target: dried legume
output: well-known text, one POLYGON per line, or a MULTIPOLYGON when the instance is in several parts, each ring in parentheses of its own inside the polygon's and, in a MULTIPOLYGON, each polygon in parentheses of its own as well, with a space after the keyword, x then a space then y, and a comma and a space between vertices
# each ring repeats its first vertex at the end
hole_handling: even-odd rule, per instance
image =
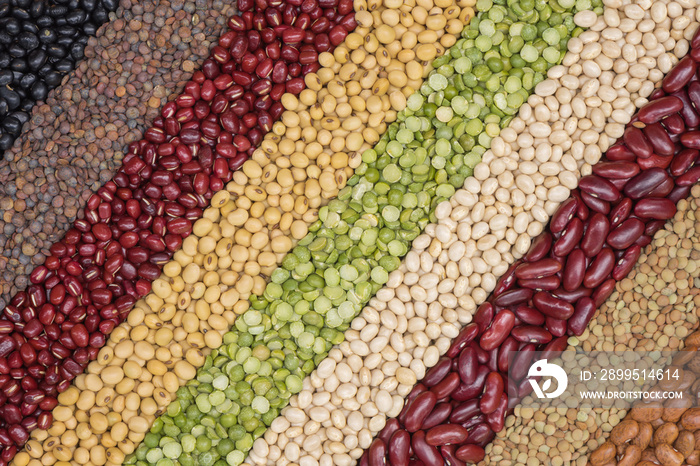
POLYGON ((86 58, 68 77, 67 82, 49 93, 45 103, 35 106, 26 131, 13 148, 5 152, 6 159, 0 160, 0 281, 0 309, 4 308, 14 294, 27 288, 30 272, 50 255, 49 247, 68 230, 91 194, 111 179, 122 160, 128 144, 141 138, 147 124, 160 114, 160 109, 172 93, 178 94, 208 54, 210 46, 219 36, 235 7, 218 0, 208 0, 202 4, 150 0, 132 5, 131 0, 123 0, 114 20, 98 30, 96 37, 89 41, 85 49, 86 58))
POLYGON ((117 10, 118 0, 100 0, 77 2, 51 2, 47 0, 21 0, 13 2, 6 1, 0 7, 0 154, 9 149, 21 132, 23 126, 29 119, 29 114, 36 101, 44 100, 51 89, 58 86, 64 76, 75 68, 76 63, 83 58, 84 49, 89 37, 94 35, 99 27, 108 20, 109 13, 117 10))
MULTIPOLYGON (((14 444, 23 445, 30 430, 49 427, 52 419, 48 411, 57 405, 56 398, 98 353, 108 335, 124 319, 137 299, 148 293, 161 268, 182 244, 214 192, 219 191, 252 152, 283 110, 279 100, 285 90, 297 95, 304 88, 303 75, 320 67, 315 61, 319 51, 331 50, 331 42, 338 43, 356 25, 351 2, 343 0, 330 5, 325 15, 318 4, 311 11, 322 24, 306 20, 306 27, 315 26, 316 32, 291 27, 302 14, 300 7, 278 3, 254 6, 252 0, 237 3, 242 13, 228 20, 232 30, 226 33, 179 97, 166 105, 140 142, 131 144, 123 166, 114 178, 88 200, 86 218, 78 220, 63 240, 51 247, 52 256, 29 277, 34 284, 25 292, 18 293, 5 309, 5 332, 0 345, 0 356, 7 356, 20 377, 31 381, 21 386, 13 380, 5 386, 5 412, 20 401, 37 407, 32 391, 40 386, 50 398, 51 406, 32 410, 18 422, 6 422, 14 444), (283 27, 285 33, 278 37, 272 27, 283 27), (273 76, 274 66, 284 68, 273 76)), ((115 384, 121 381, 123 369, 114 370, 115 384)))

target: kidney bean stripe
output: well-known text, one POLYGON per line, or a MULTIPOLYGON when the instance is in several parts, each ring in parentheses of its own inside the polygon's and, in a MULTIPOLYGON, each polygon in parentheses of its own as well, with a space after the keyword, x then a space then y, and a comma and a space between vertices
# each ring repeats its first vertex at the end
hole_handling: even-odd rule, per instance
POLYGON ((547 357, 555 357, 568 346, 568 336, 582 334, 599 306, 611 295, 616 283, 632 270, 644 246, 650 243, 655 232, 674 216, 677 202, 688 196, 691 186, 700 179, 700 86, 697 62, 700 58, 700 32, 691 42, 692 52, 675 66, 626 128, 623 138, 610 148, 602 161, 593 166, 593 173, 582 178, 569 199, 561 204, 550 220, 547 230, 534 240, 529 252, 500 278, 491 297, 479 307, 472 322, 462 330, 446 353, 407 397, 407 403, 397 419, 390 419, 360 460, 362 466, 419 464, 430 466, 446 464, 459 465, 481 461, 485 454, 484 448, 504 426, 505 416, 521 399, 532 391, 524 371, 518 371, 515 379, 508 380, 509 366, 527 368, 531 362, 526 356, 539 349, 547 357), (516 361, 508 359, 508 350, 521 352, 516 361))
POLYGON ((351 0, 240 1, 237 6, 242 13, 229 19, 230 31, 222 36, 203 65, 176 100, 165 105, 144 139, 131 145, 123 165, 114 178, 89 199, 83 220, 79 218, 61 241, 51 247, 51 256, 32 273, 29 290, 16 294, 0 318, 0 466, 7 464, 35 427, 46 428, 52 423, 51 411, 56 405, 56 395, 66 389, 105 343, 105 338, 127 315, 137 299, 147 294, 162 268, 192 231, 192 222, 199 218, 215 192, 219 191, 254 150, 284 109, 279 100, 286 91, 297 95, 305 88, 303 76, 318 69, 318 54, 340 44, 356 25, 351 0))

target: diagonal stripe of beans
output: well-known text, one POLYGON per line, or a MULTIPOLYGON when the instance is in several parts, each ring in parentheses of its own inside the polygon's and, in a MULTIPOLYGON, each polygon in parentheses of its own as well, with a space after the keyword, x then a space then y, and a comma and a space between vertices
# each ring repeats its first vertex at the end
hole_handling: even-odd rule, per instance
POLYGON ((699 130, 700 88, 697 70, 700 57, 700 32, 691 42, 692 52, 672 70, 627 127, 622 139, 610 148, 602 161, 593 167, 593 173, 581 179, 578 187, 553 215, 547 230, 534 241, 528 253, 502 276, 488 301, 480 306, 472 322, 463 329, 448 351, 408 396, 406 405, 398 418, 390 420, 361 459, 360 465, 375 466, 390 461, 392 465, 408 465, 412 459, 427 465, 458 464, 481 461, 485 453, 483 448, 503 426, 506 413, 533 389, 524 375, 517 380, 506 380, 510 365, 527 367, 531 362, 526 359, 537 350, 552 358, 566 348, 568 335, 581 335, 598 307, 612 292, 617 281, 625 277, 634 266, 643 247, 650 243, 652 236, 676 211, 675 203, 689 195, 691 186, 700 179, 700 134, 699 130), (519 350, 523 356, 512 362, 507 356, 509 350, 519 350), (510 393, 505 390, 506 382, 517 389, 510 393))

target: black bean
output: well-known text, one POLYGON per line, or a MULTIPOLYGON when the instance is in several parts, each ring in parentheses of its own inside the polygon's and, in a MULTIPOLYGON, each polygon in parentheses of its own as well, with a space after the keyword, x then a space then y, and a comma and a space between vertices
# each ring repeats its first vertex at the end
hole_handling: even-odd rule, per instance
POLYGON ((0 72, 0 86, 3 86, 11 84, 13 79, 13 75, 12 71, 6 69, 1 71, 0 72))
POLYGON ((77 29, 72 26, 66 25, 64 25, 59 27, 55 28, 56 31, 59 36, 67 36, 69 37, 74 35, 78 32, 77 29))
POLYGON ((54 22, 53 18, 47 15, 43 15, 36 20, 36 23, 38 27, 43 28, 53 26, 54 22))
POLYGON ((11 7, 8 2, 3 2, 5 3, 0 4, 0 18, 7 16, 10 12, 11 7))
POLYGON ((3 129, 7 132, 15 136, 19 135, 20 131, 21 131, 22 125, 20 121, 12 116, 8 116, 3 120, 2 125, 3 129))
POLYGON ((56 44, 61 46, 66 49, 68 49, 75 41, 75 39, 70 37, 59 37, 56 42, 56 44))
POLYGON ((29 9, 30 14, 33 18, 37 18, 42 16, 44 14, 46 3, 42 0, 35 0, 29 9))
POLYGON ((38 49, 31 52, 28 57, 27 61, 30 69, 36 71, 38 70, 46 63, 47 55, 42 49, 38 49))
POLYGON ((21 57, 23 57, 27 55, 27 51, 18 43, 17 42, 13 42, 8 48, 8 50, 11 56, 16 58, 21 57))
POLYGON ((109 11, 115 11, 119 3, 118 0, 102 0, 102 5, 109 11))
POLYGON ((13 58, 15 59, 11 59, 11 61, 8 68, 14 71, 23 72, 27 71, 27 63, 25 59, 19 58, 13 58))
POLYGON ((14 110, 19 107, 21 100, 19 95, 15 91, 11 89, 7 86, 2 86, 0 89, 0 95, 7 103, 10 109, 14 110))
POLYGON ((51 57, 58 58, 62 58, 66 56, 67 52, 65 48, 59 45, 51 45, 46 48, 46 53, 51 57))
POLYGON ((39 31, 38 38, 41 43, 46 44, 50 44, 56 41, 58 37, 56 33, 53 29, 48 28, 44 28, 39 31))
POLYGON ((5 69, 9 66, 12 59, 11 58, 7 52, 2 51, 1 53, 0 51, 0 69, 5 69))
POLYGON ((13 135, 7 134, 3 134, 0 138, 0 150, 5 151, 6 151, 11 148, 15 138, 11 136, 13 135))
POLYGON ((35 34, 39 31, 39 28, 35 23, 31 22, 27 22, 23 23, 23 31, 35 34))
POLYGON ((18 113, 19 111, 24 112, 30 112, 34 106, 35 102, 33 99, 23 99, 21 103, 19 109, 15 112, 12 113, 18 113))
POLYGON ((40 43, 37 36, 29 32, 24 32, 18 36, 17 41, 19 45, 23 47, 26 51, 30 51, 38 47, 40 43))
POLYGON ((48 87, 45 82, 41 81, 36 81, 33 85, 30 92, 32 97, 37 101, 45 100, 48 94, 48 87))
MULTIPOLYGON (((99 26, 90 22, 86 22, 82 27, 82 30, 85 35, 84 38, 87 39, 89 35, 90 36, 94 36, 96 32, 99 27, 99 26)), ((82 43, 82 39, 80 42, 82 43)))
POLYGON ((81 10, 74 10, 69 13, 66 17, 68 24, 75 26, 81 25, 85 20, 87 16, 86 12, 81 10))
POLYGON ((9 107, 4 99, 0 98, 0 117, 4 117, 8 112, 9 111, 9 107))
POLYGON ((16 112, 12 112, 9 116, 11 116, 15 118, 20 121, 21 124, 25 124, 29 121, 30 117, 28 113, 24 111, 14 111, 16 112))
POLYGON ((84 45, 86 44, 77 43, 72 46, 70 51, 70 55, 73 59, 73 60, 77 61, 81 60, 84 56, 84 45))
POLYGON ((74 60, 71 58, 66 58, 59 61, 54 64, 54 69, 64 74, 68 73, 69 72, 73 69, 74 65, 74 60))
POLYGON ((24 9, 28 8, 31 5, 32 1, 30 0, 14 0, 14 5, 17 7, 24 9))
POLYGON ((48 14, 54 18, 60 18, 65 16, 68 12, 69 11, 67 7, 59 5, 54 5, 48 8, 48 14))
POLYGON ((6 46, 11 44, 14 36, 10 34, 5 31, 0 31, 0 44, 2 44, 6 46))
POLYGON ((3 18, 4 22, 1 27, 3 27, 7 33, 15 35, 21 33, 21 23, 16 18, 12 17, 3 18))
POLYGON ((60 72, 54 71, 52 72, 47 74, 45 81, 47 85, 53 88, 54 87, 60 84, 60 83, 62 79, 62 75, 60 72))
POLYGON ((38 77, 36 74, 31 73, 27 73, 21 78, 19 82, 21 87, 26 90, 31 88, 36 81, 37 81, 38 77))
POLYGON ((31 17, 29 13, 26 9, 21 8, 17 8, 13 9, 13 17, 19 20, 27 20, 31 18, 31 17))

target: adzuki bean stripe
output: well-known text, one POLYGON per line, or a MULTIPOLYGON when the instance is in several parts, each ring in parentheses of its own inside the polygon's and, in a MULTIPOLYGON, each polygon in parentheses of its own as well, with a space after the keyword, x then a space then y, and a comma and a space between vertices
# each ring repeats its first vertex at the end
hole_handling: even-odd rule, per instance
POLYGON ((35 427, 46 428, 52 423, 51 411, 57 404, 56 397, 97 355, 111 331, 124 320, 136 300, 148 293, 163 266, 192 231, 192 222, 199 218, 215 192, 219 191, 254 150, 284 110, 279 100, 285 92, 299 94, 305 87, 303 76, 318 69, 318 54, 340 44, 355 25, 352 0, 269 0, 240 0, 237 6, 242 13, 229 19, 229 29, 177 100, 166 104, 143 140, 132 144, 122 166, 114 178, 88 200, 84 219, 78 219, 62 240, 50 248, 51 256, 30 275, 32 284, 26 292, 17 293, 0 318, 0 466, 7 464, 35 427))
POLYGON ((522 370, 515 379, 508 379, 509 366, 528 368, 537 350, 543 358, 555 357, 566 348, 569 335, 581 335, 597 309, 614 290, 616 282, 625 277, 635 265, 643 247, 650 243, 654 234, 676 213, 676 202, 688 196, 691 186, 700 179, 700 87, 697 61, 700 57, 700 32, 693 37, 691 54, 679 62, 628 125, 621 140, 610 148, 601 162, 593 166, 593 173, 582 178, 578 187, 553 215, 546 231, 534 240, 529 252, 500 278, 490 298, 479 307, 472 322, 465 326, 446 353, 408 395, 406 405, 398 417, 389 421, 359 461, 362 466, 423 464, 427 466, 459 465, 481 461, 485 454, 484 448, 503 427, 507 413, 533 390, 522 370), (518 350, 515 360, 509 355, 518 350))

